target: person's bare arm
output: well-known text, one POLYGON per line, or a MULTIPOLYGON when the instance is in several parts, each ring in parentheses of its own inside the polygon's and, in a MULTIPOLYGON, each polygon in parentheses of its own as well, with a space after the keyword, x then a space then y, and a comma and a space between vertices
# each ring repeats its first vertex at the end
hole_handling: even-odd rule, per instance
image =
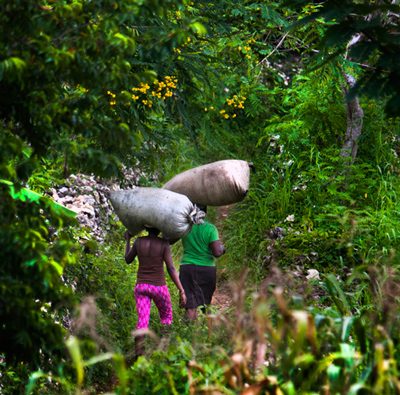
POLYGON ((212 252, 213 256, 217 258, 221 256, 226 252, 225 248, 222 244, 221 245, 219 240, 217 240, 210 243, 209 246, 212 252))
POLYGON ((131 236, 129 233, 129 231, 126 231, 124 235, 125 241, 126 239, 125 256, 125 260, 128 264, 132 262, 135 258, 137 256, 136 241, 136 239, 131 248, 130 244, 131 236))
POLYGON ((184 307, 186 303, 186 296, 178 275, 178 274, 173 263, 173 262, 171 254, 170 246, 168 242, 164 242, 164 253, 163 258, 165 262, 167 269, 169 275, 174 283, 178 289, 180 293, 180 307, 184 307))

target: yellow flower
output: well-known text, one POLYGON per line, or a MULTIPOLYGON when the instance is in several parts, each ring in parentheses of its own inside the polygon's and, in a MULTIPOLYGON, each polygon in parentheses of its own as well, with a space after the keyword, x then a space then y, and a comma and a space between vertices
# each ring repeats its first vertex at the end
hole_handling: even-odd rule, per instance
POLYGON ((243 48, 240 46, 237 48, 240 50, 243 48))
POLYGON ((225 113, 225 110, 221 110, 220 113, 221 114, 225 113))
POLYGON ((204 108, 204 111, 207 111, 207 108, 204 108))
POLYGON ((367 198, 367 193, 365 193, 365 198, 367 198))
POLYGON ((235 118, 236 116, 236 114, 233 114, 232 117, 235 118))
POLYGON ((190 42, 191 41, 190 37, 187 37, 187 41, 190 42))
POLYGON ((228 116, 230 115, 226 114, 223 116, 227 119, 230 117, 228 116))
POLYGON ((214 110, 214 107, 212 106, 209 108, 212 110, 214 110))

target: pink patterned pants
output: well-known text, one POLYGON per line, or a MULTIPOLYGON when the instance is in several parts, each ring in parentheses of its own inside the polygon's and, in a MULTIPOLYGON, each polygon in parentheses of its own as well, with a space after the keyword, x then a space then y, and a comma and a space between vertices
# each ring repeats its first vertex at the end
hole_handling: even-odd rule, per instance
POLYGON ((135 287, 134 293, 136 304, 136 308, 138 317, 138 321, 136 329, 148 329, 151 305, 151 300, 153 300, 157 308, 158 308, 161 324, 171 324, 173 319, 171 301, 167 285, 161 286, 157 286, 146 284, 137 284, 135 287))

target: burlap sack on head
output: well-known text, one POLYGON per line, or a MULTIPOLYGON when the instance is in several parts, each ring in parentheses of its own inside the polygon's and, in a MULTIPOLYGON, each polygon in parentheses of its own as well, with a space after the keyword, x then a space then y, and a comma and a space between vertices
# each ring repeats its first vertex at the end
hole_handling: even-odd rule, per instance
POLYGON ((159 229, 163 234, 172 238, 182 238, 191 231, 193 224, 199 224, 203 223, 204 213, 197 208, 186 196, 170 191, 157 188, 152 188, 140 187, 131 190, 111 191, 109 198, 119 218, 129 231, 132 236, 142 232, 147 227, 153 227, 159 229))
POLYGON ((250 168, 248 162, 240 160, 222 160, 194 168, 184 172, 176 176, 166 183, 162 188, 185 195, 194 203, 209 206, 219 206, 232 204, 242 201, 246 196, 248 192, 250 175, 250 168))

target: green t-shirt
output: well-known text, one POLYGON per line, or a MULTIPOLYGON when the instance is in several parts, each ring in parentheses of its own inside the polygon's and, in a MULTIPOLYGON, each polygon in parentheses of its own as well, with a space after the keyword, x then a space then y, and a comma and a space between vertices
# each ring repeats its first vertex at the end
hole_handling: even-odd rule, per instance
POLYGON ((186 236, 182 238, 183 254, 181 261, 181 265, 190 264, 205 266, 215 266, 215 259, 209 246, 210 243, 219 240, 219 237, 217 228, 209 222, 205 220, 202 225, 193 225, 191 232, 186 236))

